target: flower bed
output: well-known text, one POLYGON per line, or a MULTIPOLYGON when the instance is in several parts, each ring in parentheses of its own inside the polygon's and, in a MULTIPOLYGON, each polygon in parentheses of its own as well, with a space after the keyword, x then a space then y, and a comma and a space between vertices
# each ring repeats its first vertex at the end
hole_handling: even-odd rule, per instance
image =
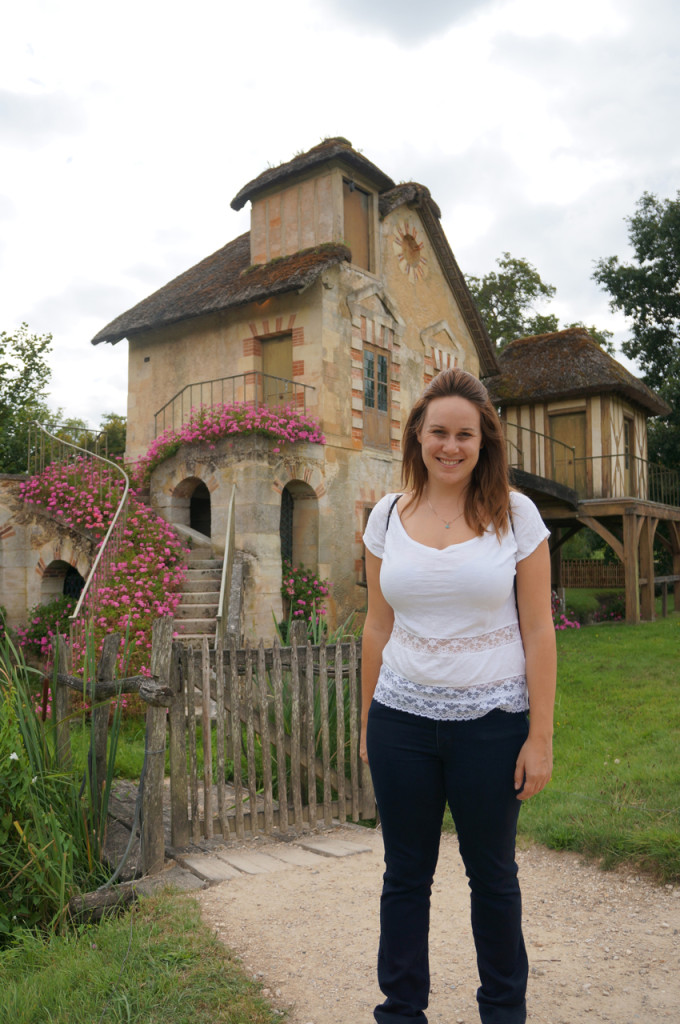
POLYGON ((153 441, 146 453, 136 463, 133 471, 135 481, 140 484, 148 481, 153 469, 178 451, 183 444, 206 443, 213 448, 216 441, 238 434, 257 434, 287 443, 303 442, 321 444, 326 443, 317 421, 290 406, 275 410, 263 406, 257 407, 241 403, 231 403, 193 409, 188 420, 178 431, 170 428, 153 441))

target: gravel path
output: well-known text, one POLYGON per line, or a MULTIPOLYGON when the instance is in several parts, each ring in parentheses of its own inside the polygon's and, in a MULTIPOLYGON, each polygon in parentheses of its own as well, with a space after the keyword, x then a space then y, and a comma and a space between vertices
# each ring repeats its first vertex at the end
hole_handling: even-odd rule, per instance
MULTIPOLYGON (((525 936, 530 958, 529 1023, 538 1024, 579 1024, 583 1021, 607 1021, 616 1024, 677 1024, 680 1020, 680 887, 659 887, 633 875, 602 872, 573 855, 532 847, 517 853, 525 905, 525 936)), ((273 1006, 287 1011, 289 1024, 371 1024, 373 1006, 381 999, 375 978, 378 903, 383 866, 380 833, 348 827, 331 833, 372 850, 340 859, 318 858, 320 864, 308 867, 285 866, 273 873, 235 878, 197 894, 204 917, 227 946, 237 953, 250 974, 261 981, 273 1006)), ((469 920, 468 890, 454 835, 444 835, 433 891, 431 934, 432 991, 428 1013, 430 1024, 479 1024, 475 995, 477 982, 469 920)), ((264 849, 262 840, 248 848, 264 849)))

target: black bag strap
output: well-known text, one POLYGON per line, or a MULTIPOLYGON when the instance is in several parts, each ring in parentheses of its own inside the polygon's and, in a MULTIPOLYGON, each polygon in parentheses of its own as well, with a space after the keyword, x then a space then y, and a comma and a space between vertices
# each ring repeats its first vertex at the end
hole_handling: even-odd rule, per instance
POLYGON ((402 496, 400 493, 392 502, 390 505, 386 522, 385 533, 386 535, 388 529, 391 516, 394 509, 398 501, 402 496))

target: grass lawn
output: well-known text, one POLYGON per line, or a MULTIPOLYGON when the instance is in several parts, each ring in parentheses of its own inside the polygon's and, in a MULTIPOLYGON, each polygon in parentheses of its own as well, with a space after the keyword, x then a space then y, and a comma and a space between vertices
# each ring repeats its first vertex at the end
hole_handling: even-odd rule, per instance
POLYGON ((558 691, 555 721, 555 766, 552 781, 543 794, 524 805, 520 819, 520 835, 556 849, 577 850, 601 859, 606 868, 625 861, 665 881, 680 881, 680 617, 676 616, 635 626, 611 624, 558 632, 558 691))
MULTIPOLYGON (((553 779, 544 792, 523 804, 519 826, 520 840, 540 842, 551 848, 580 852, 599 860, 604 868, 625 864, 664 882, 680 882, 680 616, 676 615, 637 626, 609 623, 558 632, 558 688, 556 705, 553 779)), ((454 828, 448 811, 444 829, 454 828)))
POLYGON ((196 902, 165 893, 144 900, 121 918, 110 919, 97 927, 83 928, 77 936, 68 939, 56 937, 46 944, 27 935, 21 944, 10 950, 0 951, 0 1024, 118 1024, 126 1021, 148 1024, 270 1024, 281 1019, 269 1006, 259 990, 200 919, 196 902))

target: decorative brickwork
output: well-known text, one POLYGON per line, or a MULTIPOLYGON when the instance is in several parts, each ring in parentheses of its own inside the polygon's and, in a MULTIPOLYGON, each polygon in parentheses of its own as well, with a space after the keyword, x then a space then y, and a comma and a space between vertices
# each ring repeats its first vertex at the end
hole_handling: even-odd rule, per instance
POLYGON ((247 357, 250 356, 261 357, 262 353, 262 347, 260 341, 255 337, 245 338, 243 342, 243 355, 247 357))

